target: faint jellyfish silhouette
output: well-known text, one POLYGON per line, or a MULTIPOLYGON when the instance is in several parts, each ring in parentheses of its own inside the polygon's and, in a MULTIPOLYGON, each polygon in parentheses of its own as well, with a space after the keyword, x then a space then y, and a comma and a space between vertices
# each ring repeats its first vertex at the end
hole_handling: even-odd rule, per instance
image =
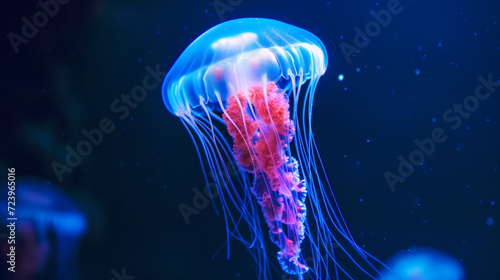
POLYGON ((87 228, 86 218, 72 199, 54 187, 38 179, 25 179, 19 178, 15 185, 15 205, 6 205, 7 199, 3 199, 0 203, 2 219, 17 217, 16 224, 18 235, 17 245, 20 251, 17 257, 18 270, 17 279, 30 279, 45 268, 50 255, 56 255, 57 261, 57 280, 75 280, 79 278, 78 254, 80 241, 87 228), (6 211, 8 206, 13 207, 14 211, 6 211), (56 238, 53 243, 51 237, 56 238))
POLYGON ((435 249, 419 247, 407 251, 399 253, 392 257, 387 263, 392 271, 386 271, 381 279, 382 280, 460 280, 465 279, 465 273, 463 268, 459 262, 451 256, 435 249))

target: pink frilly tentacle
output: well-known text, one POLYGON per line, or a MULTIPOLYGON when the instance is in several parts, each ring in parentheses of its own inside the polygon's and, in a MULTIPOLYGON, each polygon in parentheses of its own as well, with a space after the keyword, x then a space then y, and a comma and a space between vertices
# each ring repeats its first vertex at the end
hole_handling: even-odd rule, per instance
POLYGON ((305 180, 300 180, 298 169, 298 162, 292 157, 287 155, 289 144, 292 140, 295 132, 293 123, 290 119, 289 102, 285 94, 273 83, 269 83, 266 88, 249 89, 249 97, 241 91, 229 97, 223 118, 227 126, 228 132, 234 139, 233 152, 234 156, 240 167, 247 172, 254 174, 254 182, 251 190, 257 199, 269 228, 270 239, 281 249, 278 253, 278 258, 283 270, 290 274, 304 274, 308 269, 300 256, 300 246, 303 239, 305 230, 304 225, 306 214, 305 198, 307 193, 305 180), (253 114, 249 113, 253 110, 253 114))

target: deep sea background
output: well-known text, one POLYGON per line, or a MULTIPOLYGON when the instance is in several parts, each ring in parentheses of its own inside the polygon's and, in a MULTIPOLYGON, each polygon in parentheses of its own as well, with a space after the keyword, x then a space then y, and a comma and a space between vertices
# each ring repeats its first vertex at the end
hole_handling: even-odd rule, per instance
MULTIPOLYGON (((182 203, 192 205, 193 188, 201 190, 205 182, 191 139, 179 120, 165 109, 158 86, 123 121, 109 109, 114 100, 141 83, 148 65, 166 72, 193 39, 221 21, 211 1, 161 1, 71 0, 26 44, 21 44, 16 55, 7 37, 9 31, 20 35, 24 16, 30 19, 40 8, 34 0, 18 2, 1 1, 1 113, 0 179, 6 181, 6 167, 15 167, 18 177, 37 177, 64 190, 80 204, 88 217, 89 227, 80 250, 81 279, 113 279, 111 271, 124 269, 137 280, 156 279, 255 279, 256 273, 251 256, 242 245, 232 241, 231 257, 228 261, 224 245, 226 235, 223 217, 218 217, 211 205, 203 209, 186 224, 177 207, 182 203), (104 116, 113 120, 115 127, 81 164, 59 182, 51 166, 53 161, 64 161, 66 145, 74 148, 84 137, 80 131, 95 129, 104 116)), ((358 244, 383 261, 398 252, 416 246, 432 247, 450 254, 462 263, 469 279, 500 280, 499 206, 500 188, 500 87, 454 130, 443 119, 443 113, 474 93, 479 75, 500 80, 500 2, 492 0, 466 1, 401 1, 402 11, 348 63, 339 46, 342 41, 352 45, 356 26, 362 28, 373 19, 369 11, 386 9, 388 1, 280 1, 242 0, 223 15, 223 21, 243 17, 262 17, 275 19, 309 30, 321 39, 327 48, 329 65, 317 88, 314 108, 313 127, 325 167, 346 220, 358 244), (428 138, 435 127, 443 128, 449 137, 402 183, 397 183, 393 193, 384 178, 384 171, 396 173, 400 155, 406 158, 416 147, 414 140, 428 138)), ((36 279, 50 279, 48 266, 36 279)), ((5 271, 3 254, 0 268, 5 271)), ((355 279, 367 279, 355 273, 355 279)))

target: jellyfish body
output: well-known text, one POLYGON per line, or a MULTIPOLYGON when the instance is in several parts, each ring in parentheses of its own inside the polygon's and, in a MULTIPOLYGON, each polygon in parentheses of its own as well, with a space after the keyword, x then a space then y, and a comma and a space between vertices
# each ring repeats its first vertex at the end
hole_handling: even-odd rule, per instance
MULTIPOLYGON (((79 279, 78 262, 78 249, 80 241, 87 228, 86 220, 84 215, 71 199, 57 189, 38 179, 27 179, 19 178, 16 183, 16 203, 15 212, 20 230, 26 231, 30 238, 32 234, 36 235, 32 238, 40 245, 49 244, 51 234, 54 234, 56 243, 52 245, 52 248, 57 248, 57 279, 74 280, 79 279)), ((41 256, 44 246, 31 246, 33 252, 29 252, 27 259, 34 256, 41 256)), ((41 259, 38 262, 42 268, 46 260, 41 259)), ((3 209, 7 209, 7 206, 0 203, 3 209)))
POLYGON ((283 92, 278 89, 274 83, 269 83, 265 89, 249 89, 249 101, 243 92, 239 92, 228 99, 227 105, 223 118, 227 126, 229 134, 234 138, 233 153, 240 167, 250 173, 254 174, 254 185, 250 188, 257 199, 269 228, 270 239, 280 248, 278 259, 284 271, 291 274, 303 274, 308 270, 307 266, 299 261, 300 245, 304 237, 304 223, 306 216, 305 198, 306 194, 305 181, 299 178, 297 162, 293 157, 287 156, 288 144, 293 139, 294 125, 289 117, 288 100, 283 92), (250 105, 255 111, 255 120, 248 115, 240 113, 249 109, 250 105), (284 230, 285 225, 288 230, 284 230))
POLYGON ((421 247, 423 248, 414 248, 411 250, 397 254, 388 261, 391 271, 385 272, 381 280, 441 280, 445 279, 454 280, 460 280, 465 279, 464 269, 458 261, 451 256, 435 249, 421 247))
POLYGON ((326 50, 322 42, 310 32, 275 20, 255 18, 246 18, 226 22, 213 27, 197 38, 181 55, 166 75, 162 89, 164 103, 170 112, 179 117, 190 134, 197 149, 206 180, 211 176, 216 184, 228 233, 228 241, 232 237, 245 243, 259 265, 259 276, 270 280, 271 275, 258 211, 262 213, 268 227, 270 240, 278 246, 278 260, 283 271, 301 278, 306 274, 316 279, 328 279, 343 273, 353 279, 336 258, 333 249, 337 248, 365 274, 374 278, 367 269, 378 272, 372 263, 375 259, 356 245, 346 226, 328 183, 322 183, 327 180, 311 130, 312 104, 316 87, 328 64, 326 50), (307 257, 302 253, 301 244, 306 238, 309 244, 307 257), (232 169, 239 169, 236 177, 230 175, 232 169), (306 219, 306 211, 311 212, 311 220, 306 219), (308 85, 302 94, 302 85, 308 85), (247 228, 242 225, 241 220, 246 222, 247 228))

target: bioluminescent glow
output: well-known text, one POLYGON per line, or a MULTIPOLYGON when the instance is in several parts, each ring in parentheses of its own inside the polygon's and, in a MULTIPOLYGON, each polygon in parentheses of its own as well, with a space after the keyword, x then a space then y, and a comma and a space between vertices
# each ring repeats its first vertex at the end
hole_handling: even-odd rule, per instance
POLYGON ((398 253, 389 260, 388 263, 392 271, 385 273, 381 280, 442 280, 446 279, 451 280, 460 280, 465 279, 465 273, 460 263, 452 257, 444 253, 434 249, 426 248, 414 248, 407 252, 398 253))
POLYGON ((276 249, 265 247, 265 239, 269 238, 277 246, 277 257, 282 270, 301 279, 307 274, 312 279, 338 279, 341 274, 353 279, 352 273, 367 275, 375 280, 379 274, 374 264, 382 264, 355 243, 341 214, 324 170, 311 127, 314 95, 320 77, 325 73, 328 63, 325 46, 315 35, 303 29, 274 20, 255 18, 247 18, 229 21, 215 26, 198 37, 180 56, 165 77, 162 90, 164 103, 170 112, 179 117, 191 136, 197 150, 206 179, 210 173, 215 181, 221 202, 221 212, 226 222, 228 242, 227 250, 229 257, 231 237, 245 244, 256 261, 260 278, 270 279, 275 266, 271 265, 268 258, 276 249), (237 178, 228 176, 231 169, 239 170, 237 178), (260 211, 267 225, 261 224, 260 211), (267 226, 270 235, 262 233, 267 226))
MULTIPOLYGON (((57 248, 57 255, 58 279, 65 280, 75 280, 79 278, 78 263, 77 254, 80 240, 87 228, 86 220, 83 214, 71 199, 61 192, 42 181, 38 180, 33 180, 19 179, 16 184, 16 201, 15 214, 19 225, 27 225, 35 231, 37 243, 49 243, 49 236, 52 232, 56 238, 57 244, 52 248, 57 248)), ((0 202, 0 207, 7 209, 5 205, 0 202)))

